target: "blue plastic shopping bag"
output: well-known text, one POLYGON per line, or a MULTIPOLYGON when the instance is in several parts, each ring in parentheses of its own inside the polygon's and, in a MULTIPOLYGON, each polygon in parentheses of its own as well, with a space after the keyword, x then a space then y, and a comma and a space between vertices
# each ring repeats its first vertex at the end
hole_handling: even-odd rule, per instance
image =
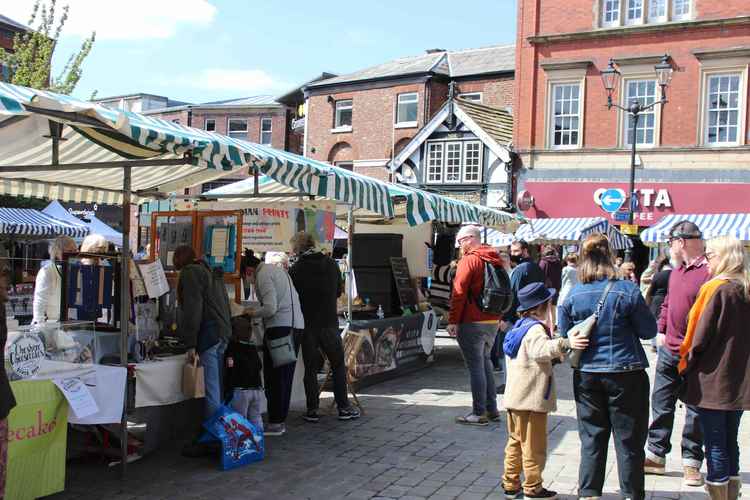
POLYGON ((229 470, 263 460, 264 456, 264 439, 262 431, 237 412, 226 406, 222 406, 203 425, 207 432, 220 441, 222 450, 221 457, 221 470, 229 470))

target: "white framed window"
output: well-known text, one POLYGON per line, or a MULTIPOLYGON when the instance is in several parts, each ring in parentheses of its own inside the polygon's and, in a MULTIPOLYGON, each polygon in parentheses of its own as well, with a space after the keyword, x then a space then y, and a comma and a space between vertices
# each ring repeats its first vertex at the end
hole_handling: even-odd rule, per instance
POLYGON ((581 98, 581 83, 561 83, 551 85, 550 142, 551 148, 572 148, 580 146, 581 124, 581 98))
POLYGON ((248 127, 247 119, 228 118, 228 125, 227 129, 229 138, 230 137, 238 139, 247 139, 248 127))
POLYGON ((620 22, 620 0, 602 0, 602 26, 610 27, 613 26, 619 26, 620 22))
POLYGON ((418 107, 418 94, 414 92, 397 95, 396 124, 405 125, 417 125, 418 107))
MULTIPOLYGON (((627 108, 634 100, 639 101, 641 105, 646 106, 651 104, 657 100, 658 87, 655 80, 645 79, 626 80, 624 85, 623 106, 627 108)), ((640 146, 652 146, 656 145, 657 134, 656 117, 657 119, 655 107, 640 113, 636 129, 635 136, 636 144, 640 146)), ((632 129, 633 117, 630 113, 623 112, 624 119, 623 128, 623 143, 628 146, 633 145, 633 133, 632 129)))
POLYGON ((691 18, 691 0, 672 0, 672 20, 685 20, 691 18))
POLYGON ((464 156, 463 160, 464 176, 464 183, 470 183, 481 181, 481 160, 482 144, 478 141, 470 141, 464 143, 464 156))
POLYGON ((461 183, 462 142, 455 141, 453 142, 447 142, 445 148, 445 157, 444 182, 449 183, 461 183))
POLYGON ((629 25, 642 24, 644 16, 643 15, 643 8, 644 0, 628 0, 627 4, 626 19, 626 24, 629 25))
POLYGON ((338 167, 349 171, 353 171, 353 161, 337 161, 333 163, 335 164, 334 165, 338 167))
POLYGON ((340 128, 347 127, 351 128, 352 124, 353 106, 353 101, 350 99, 344 99, 335 101, 335 107, 334 128, 340 128))
POLYGON ((272 118, 261 118, 260 135, 260 143, 263 145, 272 145, 272 118))
POLYGON ((738 73, 720 73, 707 75, 705 92, 704 143, 710 146, 734 146, 741 144, 741 113, 744 107, 741 90, 743 88, 742 74, 738 73))
POLYGON ((471 92, 469 93, 465 93, 459 94, 458 98, 459 97, 463 99, 475 102, 481 103, 482 101, 482 93, 480 92, 471 92))
POLYGON ((204 130, 212 132, 216 130, 216 123, 215 119, 206 119, 204 123, 204 130))
POLYGON ((444 148, 443 143, 427 143, 427 161, 426 182, 431 183, 438 183, 442 182, 443 176, 443 158, 444 148))
POLYGON ((648 5, 648 22, 663 22, 667 21, 667 0, 649 0, 648 5))

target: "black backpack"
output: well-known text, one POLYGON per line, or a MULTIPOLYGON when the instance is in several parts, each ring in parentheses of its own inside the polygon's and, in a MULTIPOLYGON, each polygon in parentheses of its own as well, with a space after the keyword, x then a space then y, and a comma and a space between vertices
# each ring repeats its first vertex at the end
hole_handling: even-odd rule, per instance
POLYGON ((494 266, 488 262, 484 262, 484 278, 482 290, 477 300, 477 305, 481 311, 489 314, 502 315, 506 313, 511 307, 513 302, 513 297, 509 276, 503 268, 494 266))

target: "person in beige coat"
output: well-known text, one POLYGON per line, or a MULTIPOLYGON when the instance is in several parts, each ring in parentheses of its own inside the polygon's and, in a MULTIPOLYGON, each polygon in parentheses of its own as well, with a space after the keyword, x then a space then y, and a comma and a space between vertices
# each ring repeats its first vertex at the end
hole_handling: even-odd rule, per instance
POLYGON ((506 498, 513 499, 523 496, 532 499, 555 499, 557 494, 544 488, 542 477, 547 455, 547 414, 556 410, 556 395, 553 371, 553 364, 560 361, 570 349, 584 349, 589 341, 583 337, 553 338, 550 333, 550 325, 546 324, 552 299, 555 295, 555 290, 546 288, 543 283, 532 283, 521 289, 518 295, 520 305, 517 312, 522 316, 507 334, 502 347, 506 355, 507 379, 504 405, 507 411, 507 422, 508 438, 505 450, 504 471, 502 483, 506 498), (521 471, 526 478, 521 485, 521 471))

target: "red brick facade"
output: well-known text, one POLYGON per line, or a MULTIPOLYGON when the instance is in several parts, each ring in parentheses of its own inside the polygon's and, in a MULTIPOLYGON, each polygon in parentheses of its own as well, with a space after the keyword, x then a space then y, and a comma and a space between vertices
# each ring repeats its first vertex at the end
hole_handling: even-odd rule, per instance
MULTIPOLYGON (((605 29, 599 27, 601 14, 601 0, 572 0, 562 3, 556 0, 519 0, 518 16, 516 73, 519 84, 515 90, 514 109, 515 121, 514 144, 519 151, 548 149, 548 83, 553 73, 542 68, 551 62, 592 61, 585 71, 584 85, 582 142, 579 149, 616 148, 623 143, 618 134, 619 113, 606 108, 606 93, 599 75, 611 58, 618 59, 669 54, 675 69, 667 94, 669 101, 659 113, 661 121, 658 142, 658 148, 701 146, 702 76, 708 67, 720 67, 722 58, 732 70, 745 71, 744 82, 741 88, 744 104, 742 112, 746 119, 748 110, 747 79, 748 51, 738 50, 701 57, 700 51, 750 47, 750 4, 745 0, 693 0, 691 20, 605 29)), ((739 146, 748 144, 746 128, 739 146)), ((642 66, 653 68, 652 58, 642 66)), ((622 90, 620 86, 614 98, 618 99, 622 90)))
MULTIPOLYGON (((448 95, 448 79, 421 78, 413 80, 412 83, 394 82, 390 84, 381 81, 377 86, 364 83, 350 86, 340 91, 334 88, 329 91, 317 89, 307 97, 307 135, 305 156, 327 162, 354 161, 354 170, 363 174, 387 180, 389 173, 385 166, 414 136, 445 103, 448 95), (417 125, 405 128, 394 127, 394 116, 398 95, 415 91, 418 95, 417 125), (334 131, 335 100, 352 99, 352 126, 349 132, 334 131)), ((504 108, 512 105, 514 81, 512 76, 464 77, 457 80, 456 93, 482 92, 483 104, 504 108)))

